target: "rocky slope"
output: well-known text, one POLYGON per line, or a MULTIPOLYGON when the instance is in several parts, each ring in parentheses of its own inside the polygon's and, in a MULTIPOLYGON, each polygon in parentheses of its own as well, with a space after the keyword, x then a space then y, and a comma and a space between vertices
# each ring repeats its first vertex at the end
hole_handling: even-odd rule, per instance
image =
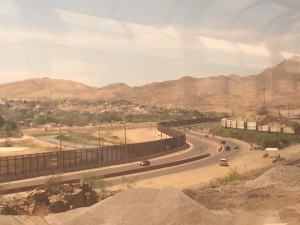
POLYGON ((100 88, 91 87, 71 81, 51 79, 34 79, 0 85, 0 98, 18 98, 47 99, 70 98, 95 99, 123 99, 139 103, 157 105, 165 107, 180 107, 213 110, 238 110, 240 107, 246 109, 260 106, 264 103, 275 108, 280 105, 293 104, 294 107, 300 106, 300 58, 295 56, 261 72, 261 74, 242 77, 238 75, 208 77, 204 78, 195 78, 186 76, 178 80, 167 81, 158 83, 157 82, 137 87, 131 87, 121 83, 113 84, 100 88))

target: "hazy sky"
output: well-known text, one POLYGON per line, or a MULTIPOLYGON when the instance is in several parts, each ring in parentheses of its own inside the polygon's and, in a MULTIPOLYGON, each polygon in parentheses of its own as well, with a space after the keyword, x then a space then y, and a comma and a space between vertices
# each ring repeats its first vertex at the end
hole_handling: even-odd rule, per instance
POLYGON ((183 76, 203 77, 222 74, 227 75, 235 73, 242 75, 255 74, 267 67, 274 65, 282 60, 295 54, 300 54, 300 0, 134 0, 0 0, 0 83, 4 83, 38 77, 46 77, 78 81, 93 86, 101 87, 111 83, 123 82, 131 86, 135 86, 158 81, 177 79, 183 76))

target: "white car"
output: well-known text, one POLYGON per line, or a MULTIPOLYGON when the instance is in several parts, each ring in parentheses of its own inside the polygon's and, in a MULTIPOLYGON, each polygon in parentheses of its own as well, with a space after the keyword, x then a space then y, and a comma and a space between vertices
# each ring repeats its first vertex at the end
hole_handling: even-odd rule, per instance
POLYGON ((228 162, 227 159, 220 159, 219 164, 221 166, 228 166, 228 162))

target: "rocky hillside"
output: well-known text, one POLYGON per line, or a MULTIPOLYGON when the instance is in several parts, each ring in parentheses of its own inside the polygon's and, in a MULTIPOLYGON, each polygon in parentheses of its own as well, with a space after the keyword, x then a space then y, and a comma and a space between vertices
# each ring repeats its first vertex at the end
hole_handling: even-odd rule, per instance
POLYGON ((96 90, 96 88, 90 87, 86 85, 77 82, 65 80, 58 79, 38 78, 36 79, 31 79, 15 82, 3 84, 0 84, 0 98, 11 98, 34 99, 48 99, 69 98, 81 98, 82 94, 96 90))
POLYGON ((246 109, 260 106, 264 103, 275 108, 280 105, 292 104, 296 107, 300 105, 300 58, 295 56, 273 67, 268 68, 257 75, 243 76, 236 75, 224 76, 218 76, 202 78, 184 77, 178 80, 167 81, 158 83, 157 82, 137 87, 131 87, 122 83, 113 84, 100 88, 95 88, 71 81, 51 79, 34 79, 0 85, 0 98, 21 98, 46 99, 69 98, 100 99, 123 99, 144 104, 156 105, 166 107, 177 107, 192 108, 208 110, 231 110, 235 111, 241 108, 246 109))

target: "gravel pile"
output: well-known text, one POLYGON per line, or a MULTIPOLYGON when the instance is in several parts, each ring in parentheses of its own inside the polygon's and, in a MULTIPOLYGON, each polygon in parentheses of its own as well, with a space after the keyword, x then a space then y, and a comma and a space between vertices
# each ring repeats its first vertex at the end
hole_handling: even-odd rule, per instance
POLYGON ((228 215, 223 215, 212 212, 194 201, 182 193, 174 189, 164 189, 160 190, 154 189, 148 189, 136 189, 123 192, 87 208, 80 210, 79 209, 74 213, 65 213, 49 215, 45 217, 49 224, 80 225, 130 225, 134 224, 153 225, 163 224, 168 225, 216 225, 214 224, 230 225, 234 224, 234 220, 228 215))
POLYGON ((292 166, 279 166, 274 168, 273 168, 263 174, 257 178, 253 180, 246 182, 246 186, 255 187, 262 187, 266 186, 273 185, 280 188, 292 191, 295 191, 300 190, 300 167, 292 166))
POLYGON ((49 225, 43 219, 43 218, 36 216, 16 216, 0 215, 0 224, 3 225, 49 225))

